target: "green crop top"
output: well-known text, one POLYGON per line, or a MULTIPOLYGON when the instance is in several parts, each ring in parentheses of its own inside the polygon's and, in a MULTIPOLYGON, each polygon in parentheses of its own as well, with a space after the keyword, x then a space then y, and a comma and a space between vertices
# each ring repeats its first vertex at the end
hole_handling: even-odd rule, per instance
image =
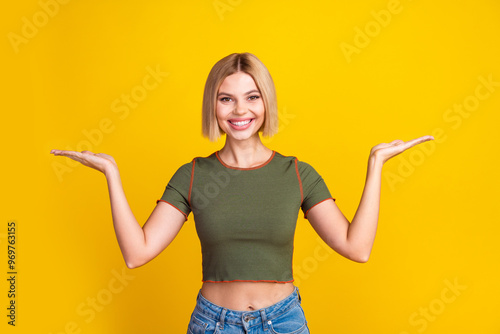
POLYGON ((284 156, 274 151, 268 161, 261 165, 253 168, 239 168, 228 166, 219 158, 218 151, 205 158, 196 158, 179 168, 168 183, 162 196, 157 202, 165 201, 183 213, 187 220, 189 213, 193 212, 196 230, 201 243, 202 254, 203 282, 255 281, 276 282, 293 282, 292 262, 294 233, 300 207, 306 217, 312 207, 328 199, 333 199, 322 177, 308 164, 297 160, 295 157, 284 156))

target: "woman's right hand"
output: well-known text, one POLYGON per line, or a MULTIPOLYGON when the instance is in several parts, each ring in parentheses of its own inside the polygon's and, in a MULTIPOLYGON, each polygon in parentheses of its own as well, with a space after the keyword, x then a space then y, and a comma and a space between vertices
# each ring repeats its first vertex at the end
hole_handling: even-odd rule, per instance
POLYGON ((103 153, 94 153, 90 151, 85 150, 80 152, 76 151, 64 150, 51 150, 50 154, 51 153, 55 155, 55 156, 60 155, 65 156, 81 163, 86 166, 90 167, 99 171, 105 174, 113 168, 118 168, 116 163, 113 157, 107 154, 103 153))

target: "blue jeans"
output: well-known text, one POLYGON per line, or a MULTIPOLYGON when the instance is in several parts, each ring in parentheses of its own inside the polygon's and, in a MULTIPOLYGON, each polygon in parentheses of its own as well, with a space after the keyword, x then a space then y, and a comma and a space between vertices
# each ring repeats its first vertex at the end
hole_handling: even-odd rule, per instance
POLYGON ((221 307, 210 302, 201 295, 201 291, 198 293, 196 306, 191 316, 190 322, 188 326, 188 334, 279 334, 310 334, 303 310, 301 306, 301 298, 297 287, 295 287, 294 292, 284 299, 266 308, 253 311, 237 311, 221 307))

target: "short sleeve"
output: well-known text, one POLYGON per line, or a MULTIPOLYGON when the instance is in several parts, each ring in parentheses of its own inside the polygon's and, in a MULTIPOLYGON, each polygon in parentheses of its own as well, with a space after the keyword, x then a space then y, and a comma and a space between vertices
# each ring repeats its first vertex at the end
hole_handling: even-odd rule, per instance
POLYGON ((331 195, 327 186, 323 179, 317 172, 314 168, 305 162, 297 161, 298 170, 301 183, 303 196, 303 200, 301 206, 302 210, 304 214, 304 218, 307 218, 307 214, 311 208, 320 203, 326 200, 330 199, 335 200, 331 195))
POLYGON ((155 202, 158 204, 159 201, 167 202, 178 210, 185 216, 186 220, 188 216, 191 211, 189 200, 189 195, 192 179, 192 172, 193 162, 185 164, 178 169, 172 177, 167 185, 161 198, 155 202))

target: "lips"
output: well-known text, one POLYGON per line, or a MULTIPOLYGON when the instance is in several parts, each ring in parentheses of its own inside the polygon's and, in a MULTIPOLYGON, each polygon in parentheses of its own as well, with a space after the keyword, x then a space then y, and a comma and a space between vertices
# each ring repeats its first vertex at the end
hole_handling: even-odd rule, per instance
POLYGON ((251 125, 254 120, 253 118, 248 118, 246 119, 234 119, 228 120, 229 125, 234 129, 237 130, 243 130, 247 129, 251 125))
POLYGON ((249 123, 250 123, 251 119, 250 120, 242 121, 233 121, 229 120, 230 123, 237 126, 243 126, 249 123))

